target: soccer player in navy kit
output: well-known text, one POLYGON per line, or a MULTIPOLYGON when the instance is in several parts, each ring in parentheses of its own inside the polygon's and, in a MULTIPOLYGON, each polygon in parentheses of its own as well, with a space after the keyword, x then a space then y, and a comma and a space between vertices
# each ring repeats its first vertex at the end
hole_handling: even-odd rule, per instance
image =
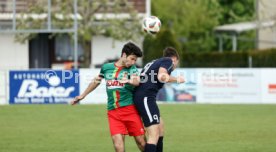
POLYGON ((160 114, 158 106, 156 102, 156 96, 159 90, 163 87, 164 83, 172 82, 183 83, 185 82, 183 76, 174 77, 170 76, 171 72, 177 67, 179 60, 179 56, 176 50, 171 47, 166 47, 163 53, 163 57, 153 61, 147 64, 146 65, 141 72, 140 76, 141 78, 140 85, 135 89, 134 98, 134 103, 139 113, 142 118, 144 125, 146 128, 148 136, 147 141, 144 152, 163 152, 163 142, 164 128, 163 121, 160 117, 160 114))

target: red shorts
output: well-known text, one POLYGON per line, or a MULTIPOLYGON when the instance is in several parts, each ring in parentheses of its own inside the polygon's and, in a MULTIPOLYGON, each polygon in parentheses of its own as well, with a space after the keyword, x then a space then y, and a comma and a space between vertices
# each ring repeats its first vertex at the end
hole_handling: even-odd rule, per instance
POLYGON ((127 106, 121 107, 111 110, 108 111, 108 119, 111 136, 115 135, 116 134, 122 134, 126 135, 135 136, 143 135, 145 132, 141 119, 134 105, 131 105, 127 106))

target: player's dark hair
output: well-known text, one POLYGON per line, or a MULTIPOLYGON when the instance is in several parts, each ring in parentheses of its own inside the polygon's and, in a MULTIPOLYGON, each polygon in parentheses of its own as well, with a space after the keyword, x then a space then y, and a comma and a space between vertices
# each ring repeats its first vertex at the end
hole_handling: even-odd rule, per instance
POLYGON ((177 57, 175 58, 179 59, 179 55, 175 48, 171 47, 166 47, 163 52, 163 57, 177 57))
POLYGON ((140 48, 138 46, 131 42, 127 42, 129 43, 125 44, 122 50, 121 56, 122 56, 124 52, 127 56, 132 55, 136 55, 138 57, 142 57, 142 52, 140 48))

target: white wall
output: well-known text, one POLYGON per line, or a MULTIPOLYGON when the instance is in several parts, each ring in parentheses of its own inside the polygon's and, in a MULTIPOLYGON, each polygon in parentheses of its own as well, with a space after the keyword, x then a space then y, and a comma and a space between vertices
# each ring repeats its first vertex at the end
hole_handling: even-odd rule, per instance
MULTIPOLYGON (((106 37, 102 36, 94 36, 92 40, 92 53, 91 64, 93 68, 96 64, 101 64, 107 59, 113 59, 117 57, 119 58, 121 54, 122 49, 124 44, 128 42, 129 41, 113 41, 113 39, 111 38, 106 37)), ((136 43, 142 50, 142 41, 138 43, 136 43)), ((140 57, 137 62, 138 65, 141 65, 142 61, 140 57)))
MULTIPOLYGON (((259 20, 275 20, 276 12, 276 1, 274 0, 258 0, 259 10, 258 9, 259 20)), ((259 49, 274 48, 276 48, 276 31, 275 27, 270 27, 272 28, 260 29, 259 32, 259 49)))
POLYGON ((23 44, 15 42, 14 39, 14 35, 12 34, 0 34, 0 69, 28 69, 29 67, 29 58, 28 43, 23 44))
POLYGON ((9 82, 8 75, 8 70, 24 69, 28 69, 29 67, 29 58, 28 43, 22 44, 18 43, 14 41, 14 34, 0 34, 0 105, 9 103, 8 102, 9 87, 8 80, 9 82))
MULTIPOLYGON (((0 34, 0 69, 14 69, 12 70, 19 69, 28 69, 29 67, 29 54, 28 47, 29 49, 28 43, 26 43, 22 44, 14 41, 14 35, 12 34, 0 34)), ((95 36, 92 40, 92 45, 91 49, 92 53, 91 62, 91 67, 94 67, 96 63, 97 64, 102 64, 105 60, 109 59, 113 59, 117 57, 119 58, 120 57, 122 48, 124 44, 128 42, 129 41, 113 41, 113 39, 102 36, 95 36)), ((142 41, 137 43, 136 43, 141 49, 142 47, 142 41)), ((142 64, 142 59, 138 59, 137 64, 140 65, 142 64)))
POLYGON ((271 29, 264 29, 260 31, 259 34, 259 49, 274 48, 276 48, 276 34, 275 30, 271 29), (267 42, 269 43, 266 43, 267 42))
POLYGON ((0 105, 3 105, 8 103, 8 99, 7 101, 8 97, 7 97, 8 95, 8 90, 9 86, 8 81, 9 81, 8 72, 7 70, 0 70, 0 105))

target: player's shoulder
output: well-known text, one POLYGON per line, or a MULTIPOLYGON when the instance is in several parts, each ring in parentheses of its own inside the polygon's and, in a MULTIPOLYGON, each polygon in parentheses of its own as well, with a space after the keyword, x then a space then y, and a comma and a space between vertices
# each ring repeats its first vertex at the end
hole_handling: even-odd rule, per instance
POLYGON ((137 69, 137 66, 135 65, 131 65, 133 66, 129 67, 129 69, 137 69))
POLYGON ((109 62, 111 63, 107 63, 103 64, 101 68, 104 69, 113 68, 114 66, 114 62, 109 62))
POLYGON ((169 57, 164 57, 160 59, 162 60, 160 61, 167 62, 172 62, 172 59, 169 57))
POLYGON ((128 68, 126 68, 127 71, 131 73, 139 71, 138 70, 136 66, 137 65, 133 65, 128 68))
POLYGON ((159 58, 157 61, 157 62, 162 63, 172 63, 172 59, 168 57, 161 57, 163 58, 159 58))

